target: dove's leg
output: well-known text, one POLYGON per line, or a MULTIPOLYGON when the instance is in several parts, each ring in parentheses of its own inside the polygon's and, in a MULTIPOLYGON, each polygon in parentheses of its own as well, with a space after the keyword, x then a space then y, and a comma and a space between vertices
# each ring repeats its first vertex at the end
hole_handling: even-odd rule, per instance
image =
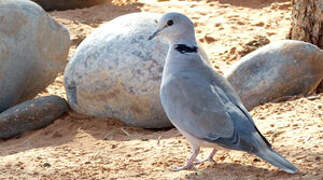
POLYGON ((194 162, 196 159, 199 153, 200 149, 200 147, 196 145, 191 144, 191 146, 193 153, 190 158, 186 163, 184 166, 175 168, 174 170, 177 171, 186 169, 190 169, 194 167, 194 162))
POLYGON ((213 157, 217 151, 215 148, 214 148, 210 154, 206 159, 202 160, 198 160, 193 164, 197 164, 202 163, 207 161, 214 162, 215 162, 213 158, 213 157))

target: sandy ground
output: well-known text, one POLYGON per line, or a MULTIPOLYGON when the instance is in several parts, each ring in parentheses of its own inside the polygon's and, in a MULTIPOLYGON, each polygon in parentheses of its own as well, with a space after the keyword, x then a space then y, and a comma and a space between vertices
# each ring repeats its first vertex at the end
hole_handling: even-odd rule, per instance
MULTIPOLYGON (((259 129, 272 144, 274 148, 292 162, 299 167, 300 172, 294 175, 287 174, 254 156, 242 152, 219 150, 215 156, 216 163, 207 162, 199 165, 195 169, 176 172, 171 171, 172 167, 183 165, 191 153, 188 142, 179 133, 176 129, 154 130, 127 127, 115 119, 101 119, 82 116, 71 113, 65 115, 46 128, 26 133, 19 138, 0 142, 0 179, 202 179, 315 179, 323 179, 323 107, 323 94, 308 97, 294 98, 286 102, 270 103, 257 107, 251 112, 259 129)), ((227 71, 229 67, 243 55, 254 48, 251 44, 264 44, 270 41, 285 39, 290 26, 291 2, 283 0, 267 0, 173 1, 166 1, 160 2, 148 0, 141 0, 132 4, 125 0, 107 4, 84 9, 63 11, 50 13, 55 19, 67 27, 71 34, 72 42, 69 58, 73 55, 78 44, 99 25, 123 14, 142 11, 159 12, 177 11, 185 13, 195 22, 197 37, 208 54, 213 66, 222 73, 227 71)), ((39 96, 55 94, 66 98, 63 85, 63 76, 61 75, 39 96)), ((211 149, 203 148, 199 158, 206 157, 211 149)))

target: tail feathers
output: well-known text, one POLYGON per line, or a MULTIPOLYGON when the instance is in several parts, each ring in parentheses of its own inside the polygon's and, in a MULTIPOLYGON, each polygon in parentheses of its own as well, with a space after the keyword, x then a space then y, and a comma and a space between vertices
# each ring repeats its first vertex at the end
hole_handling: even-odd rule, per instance
POLYGON ((261 150, 260 150, 257 152, 255 154, 264 160, 279 168, 280 168, 288 173, 293 174, 297 172, 298 172, 298 168, 296 167, 279 154, 270 148, 265 148, 261 150))

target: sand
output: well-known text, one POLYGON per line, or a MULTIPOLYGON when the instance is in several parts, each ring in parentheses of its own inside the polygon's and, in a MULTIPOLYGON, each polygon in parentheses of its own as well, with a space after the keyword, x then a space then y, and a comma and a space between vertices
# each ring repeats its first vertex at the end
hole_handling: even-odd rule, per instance
MULTIPOLYGON (((216 163, 206 162, 196 166, 196 169, 177 172, 172 171, 173 166, 182 166, 191 154, 189 145, 185 138, 174 128, 159 130, 150 130, 138 128, 127 127, 115 119, 86 117, 71 112, 58 119, 46 128, 26 133, 19 137, 4 141, 0 141, 0 179, 172 179, 278 179, 323 179, 323 93, 306 97, 296 97, 284 102, 269 103, 255 108, 251 112, 259 129, 272 144, 274 148, 292 162, 299 167, 300 172, 294 175, 287 174, 254 156, 242 152, 225 150, 219 150, 214 157, 216 163)), ((196 26, 197 38, 205 49, 213 66, 221 73, 226 72, 235 61, 248 52, 270 41, 285 39, 290 27, 291 2, 284 0, 260 0, 180 1, 162 1, 140 0, 131 4, 125 0, 114 2, 89 8, 63 11, 56 11, 48 13, 70 31, 72 42, 69 58, 73 55, 78 44, 98 26, 120 15, 139 11, 159 12, 178 11, 186 14, 194 21, 196 26), (248 43, 252 41, 257 43, 248 43)), ((55 81, 43 92, 39 96, 54 94, 66 98, 63 83, 63 77, 61 73, 55 81)), ((205 158, 212 149, 203 148, 198 158, 205 158)))

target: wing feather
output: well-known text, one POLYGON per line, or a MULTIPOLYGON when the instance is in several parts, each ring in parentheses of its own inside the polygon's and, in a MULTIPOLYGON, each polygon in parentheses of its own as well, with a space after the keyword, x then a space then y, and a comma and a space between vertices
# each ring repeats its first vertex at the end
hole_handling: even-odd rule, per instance
POLYGON ((228 111, 230 111, 232 104, 228 98, 222 98, 214 88, 214 86, 206 86, 210 83, 204 83, 201 81, 193 81, 188 78, 178 78, 175 80, 170 81, 166 88, 162 90, 162 95, 166 92, 167 95, 163 103, 167 104, 165 110, 167 114, 175 125, 179 125, 183 129, 198 138, 214 140, 220 138, 228 138, 233 135, 235 130, 233 122, 228 111))

